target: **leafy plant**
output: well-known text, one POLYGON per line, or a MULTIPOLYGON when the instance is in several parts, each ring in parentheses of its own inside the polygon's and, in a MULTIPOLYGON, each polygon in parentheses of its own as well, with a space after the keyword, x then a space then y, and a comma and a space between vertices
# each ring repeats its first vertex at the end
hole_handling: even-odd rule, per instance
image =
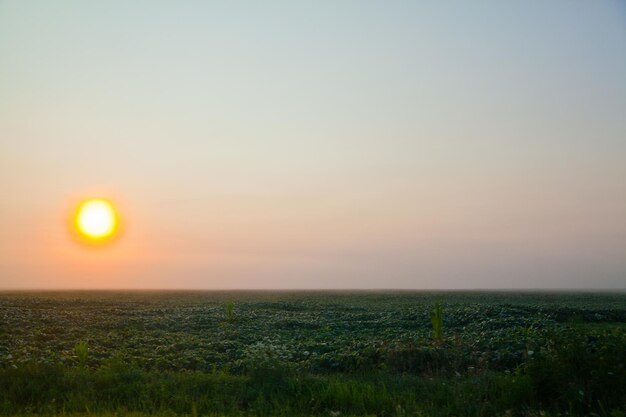
POLYGON ((88 346, 86 341, 80 341, 74 345, 74 352, 77 358, 79 367, 84 368, 85 367, 88 356, 88 346))
POLYGON ((437 302, 430 315, 432 325, 433 333, 433 340, 437 343, 441 343, 443 340, 443 308, 441 302, 437 302))

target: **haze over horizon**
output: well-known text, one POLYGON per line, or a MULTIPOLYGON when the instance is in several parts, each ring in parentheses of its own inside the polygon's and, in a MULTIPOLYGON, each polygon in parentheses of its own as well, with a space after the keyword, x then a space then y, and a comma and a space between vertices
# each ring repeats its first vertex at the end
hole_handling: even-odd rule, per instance
POLYGON ((292 2, 207 4, 192 2, 0 2, 0 289, 374 289, 626 289, 626 3, 618 2, 555 1, 443 3, 439 2, 292 2), (93 196, 110 198, 118 207, 125 226, 119 239, 107 247, 85 247, 73 241, 66 224, 77 200, 93 196))

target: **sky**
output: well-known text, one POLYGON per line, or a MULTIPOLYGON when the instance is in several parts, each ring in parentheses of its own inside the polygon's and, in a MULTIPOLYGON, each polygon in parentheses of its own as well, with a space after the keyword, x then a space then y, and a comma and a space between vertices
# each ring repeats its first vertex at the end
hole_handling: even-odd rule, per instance
POLYGON ((351 1, 196 2, 192 1, 0 1, 0 289, 124 288, 239 289, 389 288, 408 289, 626 289, 626 3, 619 1, 351 1), (74 241, 66 223, 77 202, 88 197, 107 197, 115 203, 123 220, 123 232, 114 243, 93 249, 74 241))

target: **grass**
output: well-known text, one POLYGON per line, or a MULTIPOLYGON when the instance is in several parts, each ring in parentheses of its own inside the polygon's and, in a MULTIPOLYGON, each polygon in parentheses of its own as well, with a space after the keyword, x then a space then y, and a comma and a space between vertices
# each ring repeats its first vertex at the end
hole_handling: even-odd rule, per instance
POLYGON ((5 381, 11 380, 10 387, 3 386, 4 396, 3 414, 12 414, 27 411, 46 414, 90 412, 94 413, 131 412, 211 415, 209 414, 234 415, 248 414, 267 416, 327 415, 334 412, 343 415, 424 415, 441 416, 454 414, 473 415, 490 415, 520 406, 520 402, 531 401, 533 395, 528 377, 487 374, 472 378, 431 380, 407 375, 401 376, 385 374, 351 375, 300 375, 286 374, 279 377, 263 378, 240 375, 200 373, 149 372, 123 367, 103 367, 86 373, 79 369, 27 368, 5 372, 1 375, 5 381))
POLYGON ((432 325, 433 331, 433 338, 436 343, 441 344, 443 341, 443 310, 442 303, 438 302, 435 306, 431 312, 430 317, 432 325))
POLYGON ((74 352, 76 356, 79 368, 83 368, 86 366, 88 355, 88 346, 86 341, 79 341, 74 347, 74 352))
POLYGON ((373 372, 362 374, 305 374, 287 371, 236 375, 224 372, 215 373, 195 372, 149 372, 115 361, 110 361, 95 369, 38 365, 0 371, 0 411, 6 415, 32 412, 47 415, 70 413, 88 413, 97 415, 135 413, 155 415, 218 415, 299 416, 318 415, 441 416, 460 415, 477 416, 538 414, 540 410, 556 415, 567 411, 570 415, 585 415, 593 411, 600 415, 616 415, 624 404, 623 376, 615 374, 613 379, 594 378, 594 372, 609 370, 624 352, 624 345, 608 343, 612 350, 607 350, 602 358, 593 359, 585 346, 578 345, 580 341, 568 344, 565 348, 543 356, 526 369, 510 374, 490 372, 465 377, 424 378, 416 375, 373 372), (587 362, 583 369, 574 370, 579 362, 573 358, 580 355, 587 362), (578 393, 584 387, 586 399, 578 393))
POLYGON ((234 303, 230 302, 228 303, 227 304, 227 315, 228 321, 233 321, 234 317, 233 308, 233 304, 234 303))

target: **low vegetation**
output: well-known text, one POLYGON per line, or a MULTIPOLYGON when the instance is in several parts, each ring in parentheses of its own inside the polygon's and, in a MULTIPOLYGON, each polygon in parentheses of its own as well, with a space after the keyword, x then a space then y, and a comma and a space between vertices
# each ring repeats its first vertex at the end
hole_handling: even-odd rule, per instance
POLYGON ((56 293, 0 293, 0 414, 93 415, 356 416, 388 416, 595 415, 617 417, 626 415, 626 294, 349 292, 268 293, 264 292, 62 292, 56 293))

